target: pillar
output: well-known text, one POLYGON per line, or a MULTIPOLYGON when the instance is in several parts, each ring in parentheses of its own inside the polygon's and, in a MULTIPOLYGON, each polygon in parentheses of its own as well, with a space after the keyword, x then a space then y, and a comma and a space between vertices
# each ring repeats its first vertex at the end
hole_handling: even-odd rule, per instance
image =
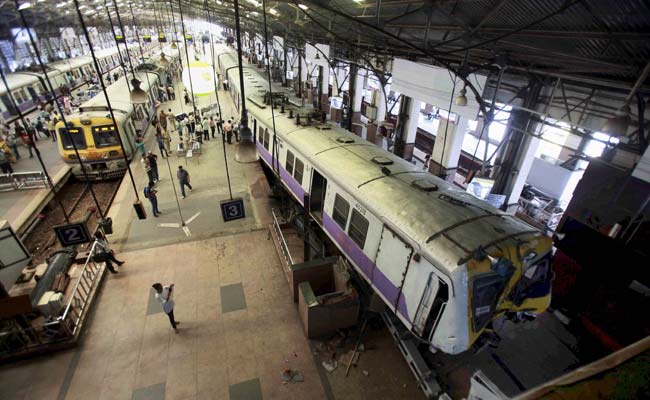
POLYGON ((350 117, 350 125, 348 129, 356 134, 356 135, 361 136, 362 132, 361 119, 361 107, 363 94, 364 78, 361 74, 362 70, 352 63, 350 66, 350 84, 349 89, 350 97, 349 101, 350 111, 349 115, 350 117))
POLYGON ((435 143, 433 149, 429 169, 431 173, 435 174, 448 181, 453 182, 458 164, 462 148, 463 139, 468 127, 468 119, 459 115, 457 123, 453 123, 441 117, 436 136, 435 143), (445 128, 447 131, 445 135, 445 128))
POLYGON ((407 160, 412 158, 416 138, 419 119, 420 101, 406 96, 402 95, 400 106, 400 110, 397 123, 395 137, 395 143, 394 150, 395 154, 407 160))
POLYGON ((320 97, 321 110, 327 113, 329 112, 329 82, 330 72, 329 65, 325 66, 320 66, 319 69, 321 87, 320 89, 320 93, 321 99, 320 97))
POLYGON ((375 122, 378 124, 385 120, 386 114, 386 108, 387 106, 386 101, 388 94, 390 91, 390 83, 385 86, 380 86, 381 89, 378 93, 376 105, 377 109, 377 117, 375 122))
MULTIPOLYGON (((505 195, 505 201, 502 209, 509 212, 515 212, 522 188, 525 183, 536 152, 539 145, 539 140, 523 132, 535 132, 538 128, 539 124, 533 121, 531 113, 520 109, 513 109, 510 114, 505 137, 509 138, 507 142, 502 144, 495 165, 500 165, 494 175, 495 181, 491 193, 505 195)), ((538 81, 529 83, 523 103, 523 108, 535 110, 542 87, 542 83, 538 81)))

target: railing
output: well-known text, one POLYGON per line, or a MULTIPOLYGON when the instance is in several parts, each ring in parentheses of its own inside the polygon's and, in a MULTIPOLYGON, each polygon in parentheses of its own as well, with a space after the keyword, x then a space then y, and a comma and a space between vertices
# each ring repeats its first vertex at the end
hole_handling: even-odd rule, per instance
POLYGON ((281 228, 275 213, 275 210, 272 208, 271 210, 273 218, 273 227, 276 233, 280 243, 281 248, 288 265, 292 265, 294 264, 281 228))
POLYGON ((77 333, 83 314, 86 309, 91 294, 97 281, 101 276, 102 270, 101 266, 93 261, 93 257, 95 254, 97 242, 94 242, 85 263, 80 276, 72 292, 71 298, 66 306, 63 314, 59 319, 67 328, 73 336, 77 333))
POLYGON ((62 314, 55 318, 46 320, 39 324, 31 323, 21 314, 12 321, 5 321, 4 329, 0 334, 0 355, 7 355, 24 354, 48 348, 45 346, 68 341, 73 339, 80 329, 84 313, 89 305, 91 295, 104 270, 101 265, 92 261, 96 248, 96 241, 92 246, 81 272, 80 276, 73 289, 69 300, 64 306, 62 314))
POLYGON ((45 174, 41 171, 37 171, 35 172, 18 172, 10 174, 0 174, 0 191, 10 191, 26 189, 45 188, 49 186, 45 174))

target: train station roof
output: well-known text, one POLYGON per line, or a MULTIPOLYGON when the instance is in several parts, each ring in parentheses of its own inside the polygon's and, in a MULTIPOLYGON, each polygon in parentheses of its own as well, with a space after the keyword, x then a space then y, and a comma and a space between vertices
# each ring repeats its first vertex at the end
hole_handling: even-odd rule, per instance
MULTIPOLYGON (((287 1, 266 1, 268 28, 273 35, 288 37, 290 41, 333 44, 341 58, 366 54, 395 56, 426 61, 441 65, 463 65, 472 69, 493 65, 507 65, 511 71, 576 79, 623 90, 631 87, 650 58, 650 4, 643 0, 610 1, 604 0, 441 0, 433 1, 411 0, 291 0, 287 1)), ((184 19, 207 19, 206 6, 210 11, 212 21, 224 26, 234 27, 233 0, 172 0, 136 1, 118 0, 117 4, 124 24, 132 24, 130 4, 139 25, 170 27, 172 18, 179 24, 181 6, 184 19)), ((42 34, 55 33, 62 27, 79 27, 74 1, 17 0, 1 2, 0 9, 6 31, 0 34, 5 38, 12 33, 7 28, 23 26, 15 5, 29 4, 23 11, 29 24, 42 34)), ((106 2, 112 10, 113 0, 78 0, 81 12, 89 26, 109 26, 106 2)), ((242 24, 246 31, 263 32, 262 0, 239 0, 242 24)))

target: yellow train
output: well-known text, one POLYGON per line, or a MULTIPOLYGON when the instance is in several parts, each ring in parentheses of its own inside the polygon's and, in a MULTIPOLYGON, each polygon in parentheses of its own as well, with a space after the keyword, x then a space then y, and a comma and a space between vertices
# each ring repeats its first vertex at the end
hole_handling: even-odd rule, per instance
POLYGON ((61 120, 56 127, 59 151, 64 161, 70 165, 75 176, 80 179, 85 178, 76 153, 85 167, 88 180, 100 180, 122 177, 126 170, 128 161, 132 159, 137 150, 135 144, 136 139, 143 136, 156 115, 160 97, 159 84, 167 81, 167 76, 176 65, 179 59, 179 51, 167 48, 164 53, 171 56, 171 64, 165 68, 158 66, 159 56, 155 56, 139 66, 135 74, 137 79, 141 81, 141 89, 148 93, 147 104, 131 104, 128 82, 132 76, 122 78, 107 88, 107 92, 117 125, 117 130, 113 123, 104 94, 100 93, 80 106, 76 112, 65 117, 67 126, 61 120), (120 137, 124 150, 120 144, 120 137))

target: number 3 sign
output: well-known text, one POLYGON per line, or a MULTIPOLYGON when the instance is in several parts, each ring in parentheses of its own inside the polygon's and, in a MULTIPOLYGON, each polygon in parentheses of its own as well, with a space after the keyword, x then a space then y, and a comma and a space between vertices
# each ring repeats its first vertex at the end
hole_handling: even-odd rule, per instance
POLYGON ((224 222, 228 222, 233 220, 245 218, 244 202, 242 198, 237 198, 230 200, 225 200, 220 203, 222 215, 224 222))
POLYGON ((64 225, 54 227, 57 237, 63 247, 81 244, 90 242, 90 236, 87 229, 85 223, 78 222, 80 223, 75 223, 64 225))

